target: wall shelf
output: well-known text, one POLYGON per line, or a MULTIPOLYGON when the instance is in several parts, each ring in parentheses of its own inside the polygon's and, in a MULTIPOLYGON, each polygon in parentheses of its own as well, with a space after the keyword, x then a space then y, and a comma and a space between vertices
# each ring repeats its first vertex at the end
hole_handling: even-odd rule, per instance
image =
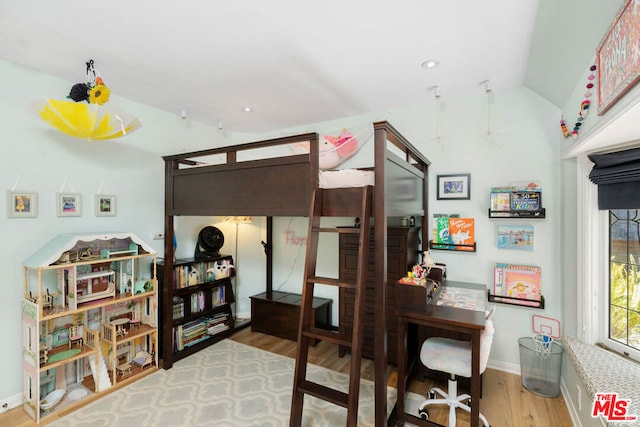
POLYGON ((510 218, 524 218, 541 219, 545 218, 545 208, 541 208, 536 210, 493 210, 489 209, 488 214, 489 218, 507 219, 510 218))
POLYGON ((437 243, 430 239, 429 244, 429 248, 433 250, 444 250, 462 252, 476 252, 476 241, 472 244, 465 244, 443 243, 437 243))
POLYGON ((489 302, 499 303, 512 305, 516 305, 524 307, 539 309, 545 309, 545 301, 544 296, 540 295, 540 300, 534 300, 515 297, 507 296, 501 296, 493 295, 487 290, 487 298, 489 302))

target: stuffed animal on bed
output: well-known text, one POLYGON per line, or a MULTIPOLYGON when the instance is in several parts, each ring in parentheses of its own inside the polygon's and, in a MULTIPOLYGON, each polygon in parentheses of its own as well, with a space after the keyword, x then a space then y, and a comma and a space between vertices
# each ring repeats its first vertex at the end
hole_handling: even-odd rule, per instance
MULTIPOLYGON (((350 157, 357 151, 359 145, 357 139, 350 133, 345 130, 338 136, 324 135, 319 142, 319 169, 324 170, 333 169, 350 157)), ((296 154, 304 154, 309 152, 309 143, 305 142, 301 142, 292 144, 292 151, 296 154)))

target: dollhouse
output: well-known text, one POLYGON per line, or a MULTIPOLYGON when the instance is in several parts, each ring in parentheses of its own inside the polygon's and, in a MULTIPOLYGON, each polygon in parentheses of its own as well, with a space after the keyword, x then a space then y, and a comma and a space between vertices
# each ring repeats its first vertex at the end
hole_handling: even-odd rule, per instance
POLYGON ((89 234, 60 234, 26 260, 24 266, 24 296, 22 306, 23 348, 22 366, 23 372, 23 409, 38 423, 52 414, 67 412, 107 392, 117 383, 133 381, 157 369, 156 253, 153 249, 132 233, 89 234))

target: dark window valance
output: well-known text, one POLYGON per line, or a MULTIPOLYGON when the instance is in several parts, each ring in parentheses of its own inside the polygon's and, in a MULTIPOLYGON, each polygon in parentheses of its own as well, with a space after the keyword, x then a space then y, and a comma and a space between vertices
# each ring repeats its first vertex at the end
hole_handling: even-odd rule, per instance
POLYGON ((600 210, 619 209, 635 209, 640 208, 640 148, 636 148, 607 154, 591 155, 587 157, 595 164, 589 176, 590 180, 598 185, 598 205, 600 210))

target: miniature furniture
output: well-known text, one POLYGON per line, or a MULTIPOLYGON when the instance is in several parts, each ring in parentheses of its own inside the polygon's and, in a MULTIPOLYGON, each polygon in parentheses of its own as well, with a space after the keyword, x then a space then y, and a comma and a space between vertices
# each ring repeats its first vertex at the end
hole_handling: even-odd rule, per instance
MULTIPOLYGON (((419 425, 432 425, 424 421, 416 415, 405 413, 405 398, 407 386, 414 369, 407 371, 409 367, 417 368, 418 362, 409 366, 407 358, 407 332, 409 324, 422 326, 446 334, 458 333, 470 338, 468 346, 470 358, 467 363, 471 379, 470 394, 472 402, 479 402, 481 394, 481 336, 487 321, 485 317, 486 295, 486 285, 446 280, 439 287, 433 298, 428 298, 429 291, 425 287, 413 285, 399 285, 395 287, 397 304, 398 340, 397 389, 397 400, 394 412, 396 424, 408 423, 419 425), (477 306, 464 308, 446 305, 441 297, 444 289, 453 288, 467 295, 467 301, 471 295, 479 295, 477 306), (418 301, 416 290, 422 291, 422 299, 418 301)), ((471 409, 471 425, 475 426, 480 424, 479 404, 472 404, 471 409)))
POLYGON ((118 365, 116 368, 117 372, 123 376, 124 376, 131 373, 132 365, 129 363, 125 363, 118 365))
MULTIPOLYGON (((156 252, 132 233, 111 233, 106 234, 60 234, 32 254, 24 263, 23 297, 21 314, 23 363, 21 363, 23 382, 23 410, 37 423, 46 422, 63 410, 69 412, 87 403, 84 397, 61 405, 52 405, 52 399, 44 397, 53 391, 43 378, 51 378, 47 373, 71 371, 80 373, 73 376, 74 381, 67 378, 67 389, 76 382, 82 382, 89 385, 91 399, 97 399, 110 392, 122 377, 116 375, 116 348, 157 349, 156 286, 155 266, 156 252), (139 310, 140 325, 136 334, 116 337, 115 327, 107 323, 110 318, 130 317, 132 308, 139 310), (116 291, 125 278, 150 283, 143 293, 135 295, 123 295, 116 291), (125 253, 102 259, 97 255, 101 249, 109 249, 112 256, 122 247, 128 250, 131 245, 138 246, 137 254, 125 253), (135 272, 126 277, 116 272, 130 271, 135 272), (86 369, 75 370, 77 366, 86 366, 86 369), (114 290, 102 294, 104 288, 114 290), (53 303, 55 294, 55 310, 51 310, 53 303), (144 275, 134 274, 144 270, 144 275)), ((145 369, 144 373, 131 371, 127 376, 127 381, 134 381, 158 368, 145 369)))
POLYGON ((140 314, 139 310, 136 310, 132 311, 132 316, 130 320, 129 321, 130 328, 136 327, 134 328, 139 329, 141 321, 140 318, 140 314))
POLYGON ((40 365, 46 364, 48 362, 49 350, 50 350, 48 347, 44 346, 42 346, 39 351, 39 361, 40 365))
POLYGON ((130 319, 126 318, 119 318, 112 320, 110 323, 115 326, 116 326, 116 336, 125 336, 127 335, 127 331, 125 327, 130 321, 130 319))
POLYGON ((153 360, 153 355, 152 355, 145 351, 138 351, 132 361, 132 363, 139 366, 143 369, 148 365, 150 366, 152 364, 153 360))
MULTIPOLYGON (((420 361, 430 369, 446 372, 450 374, 447 393, 438 387, 432 388, 429 392, 429 397, 420 405, 419 412, 422 419, 429 420, 429 415, 426 406, 436 404, 446 404, 450 406, 449 419, 449 426, 456 426, 456 408, 460 408, 470 413, 471 397, 467 394, 457 395, 457 376, 471 377, 471 346, 469 341, 461 341, 448 338, 436 337, 427 339, 422 346, 420 354, 420 361), (436 394, 442 397, 436 398, 436 394)), ((493 320, 487 319, 480 340, 480 375, 485 371, 490 351, 494 333, 493 320)), ((479 416, 485 427, 489 427, 489 423, 481 412, 479 416)), ((474 404, 479 405, 478 400, 474 404)))
POLYGON ((53 307, 53 296, 50 294, 48 289, 46 289, 45 293, 42 298, 42 308, 45 309, 52 309, 53 307))
POLYGON ((68 329, 69 337, 69 349, 71 349, 74 343, 78 343, 80 348, 83 346, 83 336, 79 331, 78 325, 73 325, 68 329))

